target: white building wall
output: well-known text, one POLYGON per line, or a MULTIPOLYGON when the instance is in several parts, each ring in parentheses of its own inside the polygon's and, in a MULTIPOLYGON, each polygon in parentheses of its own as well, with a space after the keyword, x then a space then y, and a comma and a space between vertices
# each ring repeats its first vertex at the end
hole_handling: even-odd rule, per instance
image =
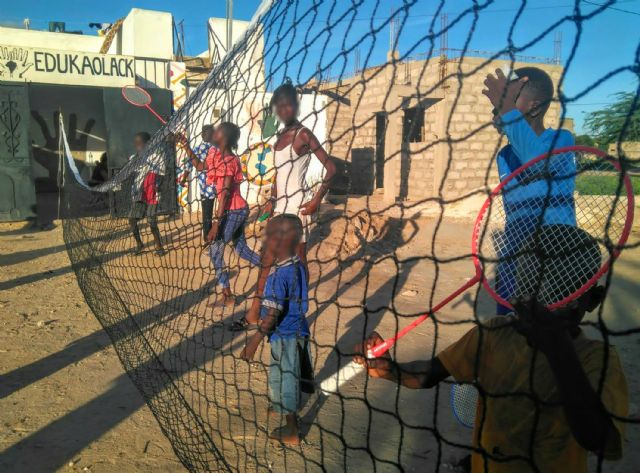
POLYGON ((21 29, 15 28, 0 27, 0 43, 24 47, 54 49, 69 52, 85 52, 98 53, 103 43, 104 38, 96 36, 43 31, 21 29))
POLYGON ((170 13, 133 8, 124 20, 118 41, 121 49, 118 53, 125 55, 171 60, 173 55, 173 19, 170 13))
MULTIPOLYGON (((173 19, 171 13, 133 8, 126 17, 119 32, 114 39, 108 53, 115 54, 170 60, 173 55, 173 19)), ((105 40, 105 36, 85 35, 14 28, 0 27, 0 43, 26 47, 43 48, 70 52, 74 51, 81 52, 99 53, 105 40)))
MULTIPOLYGON (((135 8, 129 12, 119 31, 114 37, 109 50, 109 55, 134 56, 134 70, 137 83, 146 88, 169 88, 169 63, 173 54, 173 19, 170 13, 139 9, 135 8)), ((105 41, 105 36, 84 35, 13 28, 0 27, 0 45, 26 48, 45 49, 50 52, 69 53, 87 53, 98 54, 105 41)), ((102 85, 109 86, 108 77, 103 79, 103 83, 84 83, 84 76, 77 78, 70 77, 65 83, 83 85, 102 85)), ((113 86, 122 86, 123 83, 114 80, 113 86)), ((45 77, 37 80, 45 83, 49 82, 45 77)), ((57 79, 50 82, 59 83, 57 79)))

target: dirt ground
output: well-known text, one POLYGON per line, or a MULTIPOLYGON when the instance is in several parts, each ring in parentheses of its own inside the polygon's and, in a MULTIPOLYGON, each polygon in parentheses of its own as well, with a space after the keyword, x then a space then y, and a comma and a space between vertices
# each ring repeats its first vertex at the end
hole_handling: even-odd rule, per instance
MULTIPOLYGON (((67 257, 60 226, 49 232, 31 232, 19 224, 1 224, 0 229, 0 374, 0 470, 13 472, 68 471, 115 472, 184 471, 138 390, 127 376, 107 336, 85 302, 67 257)), ((219 322, 241 314, 247 301, 231 313, 219 313, 207 308, 206 300, 197 300, 188 311, 199 318, 175 318, 146 332, 152 343, 168 347, 180 339, 194 340, 204 325, 211 326, 211 342, 218 350, 195 374, 176 372, 173 379, 193 404, 204 400, 217 409, 217 422, 232 433, 217 440, 235 468, 281 471, 345 471, 399 471, 393 464, 401 463, 406 471, 435 471, 438 462, 449 466, 466 453, 451 443, 469 444, 470 431, 459 426, 450 414, 448 385, 433 391, 399 390, 381 381, 354 380, 341 390, 341 396, 311 396, 302 412, 306 441, 299 449, 276 449, 265 440, 265 434, 275 423, 266 413, 266 375, 263 365, 230 365, 244 343, 242 336, 231 335, 219 322), (234 382, 223 383, 230 371, 234 382), (397 438, 403 437, 403 447, 397 448, 397 438), (375 450, 375 461, 366 452, 375 450), (258 466, 250 461, 259 457, 258 466)), ((431 300, 448 294, 474 274, 469 258, 457 259, 468 252, 471 222, 459 218, 445 220, 432 243, 436 220, 426 212, 424 218, 414 212, 411 217, 392 217, 374 223, 375 235, 360 235, 365 243, 361 249, 353 237, 344 245, 335 236, 345 232, 338 219, 318 229, 310 249, 311 295, 313 299, 310 310, 316 378, 331 374, 333 346, 351 347, 361 331, 376 328, 383 336, 410 322, 431 300), (395 246, 399 248, 394 258, 386 257, 395 246), (343 255, 344 263, 336 264, 335 254, 343 255), (441 260, 437 265, 429 258, 433 254, 441 260), (359 317, 364 303, 367 317, 359 317), (431 288, 437 273, 436 291, 431 288)), ((628 249, 618 263, 604 315, 611 330, 637 329, 635 334, 611 337, 622 358, 629 382, 632 416, 638 418, 640 379, 635 366, 640 352, 640 308, 636 302, 640 284, 640 248, 628 249)), ((427 321, 397 347, 400 360, 427 358, 437 341, 436 351, 457 339, 471 324, 446 324, 471 318, 475 292, 470 291, 441 312, 438 327, 427 321)), ((605 464, 604 471, 615 473, 634 471, 639 463, 640 424, 629 424, 623 461, 605 464)), ((174 255, 167 260, 169 269, 185 260, 184 240, 197 236, 180 233, 192 221, 162 223, 174 255)), ((170 272, 153 275, 154 291, 196 289, 213 276, 209 272, 185 282, 170 272)), ((249 293, 256 273, 243 270, 234 275, 239 293, 249 293)), ((109 262, 108 269, 118 285, 119 270, 133 261, 125 254, 109 262)), ((161 361, 169 368, 176 358, 207 356, 168 350, 161 361)), ((494 304, 481 293, 477 313, 490 315, 494 304)), ((132 246, 129 236, 114 239, 112 249, 132 246)), ((139 293, 153 291, 133 273, 139 293)), ((264 348, 257 357, 265 363, 269 356, 264 348)), ((156 293, 156 298, 172 298, 172 293, 156 293)), ((143 302, 137 311, 130 303, 133 314, 146 310, 143 302)), ((140 258, 152 262, 154 257, 149 252, 140 258)), ((632 238, 640 239, 637 223, 632 238)), ((208 412, 208 406, 197 405, 201 412, 208 412)))

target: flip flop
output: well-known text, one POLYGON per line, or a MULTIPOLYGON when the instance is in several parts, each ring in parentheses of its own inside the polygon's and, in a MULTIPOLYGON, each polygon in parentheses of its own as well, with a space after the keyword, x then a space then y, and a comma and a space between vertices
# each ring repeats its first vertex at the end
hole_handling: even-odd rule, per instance
POLYGON ((244 316, 240 320, 234 321, 230 324, 230 331, 237 332, 243 331, 254 330, 258 328, 258 325, 253 323, 248 322, 244 316))

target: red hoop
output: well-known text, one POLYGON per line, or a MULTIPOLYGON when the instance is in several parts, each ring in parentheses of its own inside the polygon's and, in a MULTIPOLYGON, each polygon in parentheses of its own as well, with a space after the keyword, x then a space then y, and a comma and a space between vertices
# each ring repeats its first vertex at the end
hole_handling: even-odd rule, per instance
POLYGON ((499 295, 489 282, 484 272, 478 244, 481 239, 481 232, 483 228, 484 218, 493 201, 511 181, 527 169, 546 159, 559 154, 580 152, 592 154, 610 163, 617 171, 623 175, 623 182, 627 198, 627 214, 624 226, 619 239, 611 256, 601 267, 599 271, 584 285, 576 292, 548 306, 548 309, 553 310, 563 306, 585 293, 591 287, 609 270, 612 261, 618 257, 622 248, 628 239, 631 231, 634 215, 634 197, 632 184, 628 174, 624 173, 619 161, 603 151, 596 148, 581 146, 572 146, 557 149, 539 156, 530 161, 510 174, 493 190, 485 201, 476 219, 472 235, 472 256, 474 265, 476 269, 476 275, 490 295, 498 302, 507 307, 512 308, 511 304, 499 295))
POLYGON ((557 149, 539 156, 519 168, 506 177, 490 194, 479 211, 472 234, 472 256, 476 272, 475 276, 433 307, 431 311, 422 315, 398 332, 395 336, 388 339, 371 350, 367 357, 379 357, 389 350, 396 342, 454 299, 480 281, 494 299, 508 307, 512 307, 509 303, 497 294, 490 284, 485 274, 479 252, 478 244, 483 227, 484 217, 496 197, 500 195, 505 186, 517 176, 526 170, 543 160, 559 154, 580 152, 592 154, 609 162, 618 173, 622 173, 624 186, 627 196, 627 211, 624 225, 614 251, 596 274, 592 277, 577 291, 559 301, 549 305, 548 309, 555 309, 564 305, 583 294, 599 280, 609 269, 612 261, 619 255, 630 234, 634 215, 634 202, 633 189, 630 178, 624 171, 618 160, 598 149, 581 146, 574 146, 557 149))

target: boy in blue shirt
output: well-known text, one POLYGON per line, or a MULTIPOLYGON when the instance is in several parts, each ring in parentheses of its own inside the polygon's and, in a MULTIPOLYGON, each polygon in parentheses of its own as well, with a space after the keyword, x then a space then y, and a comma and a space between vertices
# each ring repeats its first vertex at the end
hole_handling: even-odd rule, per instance
POLYGON ((309 345, 309 327, 305 317, 308 307, 308 288, 305 268, 296 254, 296 249, 302 237, 303 229, 301 220, 295 215, 281 213, 270 220, 266 230, 267 235, 266 242, 269 251, 277 257, 266 281, 258 330, 248 341, 240 356, 247 361, 251 360, 263 338, 267 336, 271 346, 271 361, 269 375, 269 397, 272 410, 285 416, 286 424, 271 433, 269 437, 289 445, 296 445, 300 443, 297 417, 297 413, 301 407, 301 392, 313 392, 313 370, 309 345))
MULTIPOLYGON (((500 259, 495 284, 497 292, 505 301, 512 297, 515 284, 513 259, 522 245, 540 225, 562 224, 575 225, 575 211, 573 198, 576 171, 575 158, 572 153, 563 153, 533 166, 513 179, 503 188, 502 197, 506 220, 503 234, 494 238, 500 259)), ((574 145, 574 136, 565 129, 556 130, 544 127, 544 117, 549 108, 554 92, 553 82, 547 73, 535 67, 525 67, 515 70, 515 80, 508 80, 501 69, 497 69, 495 75, 488 75, 484 83, 486 89, 482 91, 492 102, 495 126, 508 138, 509 143, 500 150, 496 158, 500 180, 505 180, 511 173, 538 156, 553 150, 574 145)), ((498 303, 497 314, 505 315, 512 310, 498 303)))

